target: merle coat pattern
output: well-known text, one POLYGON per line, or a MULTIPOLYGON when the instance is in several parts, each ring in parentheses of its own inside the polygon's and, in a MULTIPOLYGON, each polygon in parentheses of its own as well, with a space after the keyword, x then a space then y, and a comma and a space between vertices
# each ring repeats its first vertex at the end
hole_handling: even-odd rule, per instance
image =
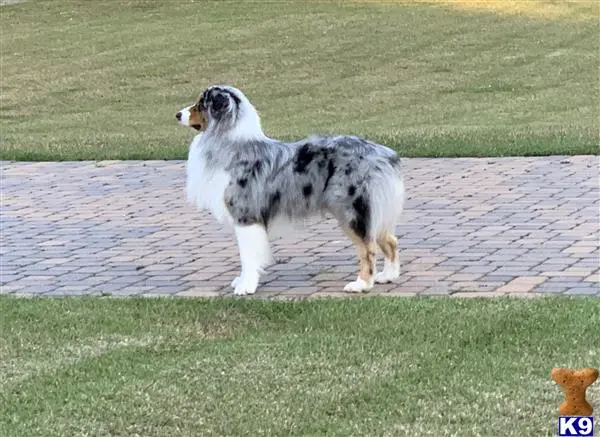
MULTIPOLYGON (((353 136, 314 136, 292 143, 287 143, 268 138, 262 131, 257 111, 240 91, 232 87, 214 86, 206 89, 196 104, 184 109, 183 123, 189 124, 194 111, 205 114, 209 125, 193 142, 188 160, 188 198, 202 208, 210 209, 218 219, 235 226, 239 244, 241 234, 253 228, 253 237, 264 243, 261 233, 268 234, 283 223, 293 222, 319 214, 330 213, 358 247, 361 264, 359 278, 346 287, 347 291, 365 291, 371 288, 374 282, 385 282, 395 279, 399 273, 394 228, 402 208, 404 194, 400 160, 394 151, 384 146, 353 136), (386 262, 383 273, 375 276, 375 250, 377 246, 384 252, 386 262)), ((242 275, 235 280, 244 282, 244 257, 241 244, 242 275)), ((262 268, 265 260, 257 268, 262 268)))

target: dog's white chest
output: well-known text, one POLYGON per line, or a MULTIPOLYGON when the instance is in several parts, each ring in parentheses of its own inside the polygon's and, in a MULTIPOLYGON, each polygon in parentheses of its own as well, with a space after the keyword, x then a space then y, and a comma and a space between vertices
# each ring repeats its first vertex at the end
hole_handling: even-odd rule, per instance
POLYGON ((225 206, 224 200, 224 193, 230 181, 230 177, 225 171, 211 169, 207 167, 200 140, 200 134, 194 140, 190 148, 186 167, 187 177, 187 198, 189 202, 195 205, 198 209, 210 211, 217 221, 224 223, 231 223, 231 217, 225 206))

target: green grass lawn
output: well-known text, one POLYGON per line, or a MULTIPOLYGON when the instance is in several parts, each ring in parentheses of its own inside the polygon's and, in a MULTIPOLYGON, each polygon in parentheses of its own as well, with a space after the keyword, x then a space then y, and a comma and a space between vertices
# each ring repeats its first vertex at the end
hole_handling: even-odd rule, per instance
MULTIPOLYGON (((564 396, 548 375, 553 366, 579 367, 600 365, 600 300, 592 298, 516 300, 402 299, 372 298, 337 301, 282 302, 249 300, 59 299, 1 299, 0 330, 0 435, 8 437, 97 436, 351 436, 555 436, 557 409, 564 396)), ((600 383, 588 389, 588 399, 600 409, 600 383)))
POLYGON ((266 132, 272 136, 290 139, 313 133, 343 132, 363 135, 396 148, 405 156, 478 156, 598 153, 600 9, 596 1, 534 2, 531 15, 522 5, 516 13, 407 2, 268 2, 31 0, 1 7, 1 158, 32 160, 147 158, 185 158, 192 132, 177 125, 173 116, 178 109, 192 102, 206 85, 221 82, 233 83, 244 90, 262 113, 266 132))

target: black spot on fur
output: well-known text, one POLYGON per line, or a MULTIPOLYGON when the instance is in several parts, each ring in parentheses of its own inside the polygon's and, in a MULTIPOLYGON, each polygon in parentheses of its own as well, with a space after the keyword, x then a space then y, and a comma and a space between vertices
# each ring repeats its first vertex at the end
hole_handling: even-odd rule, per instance
POLYGON ((356 192, 356 187, 354 185, 350 185, 348 188, 348 195, 353 197, 356 192))
POLYGON ((266 228, 267 227, 272 218, 276 215, 279 209, 281 198, 281 192, 277 190, 271 195, 267 204, 264 208, 261 209, 261 216, 262 222, 266 228))
POLYGON ((335 167, 334 163, 332 159, 331 158, 328 162, 328 174, 325 182, 323 191, 325 191, 327 188, 329 184, 330 180, 333 175, 335 171, 335 167))
POLYGON ((232 199, 230 199, 227 203, 229 207, 233 207, 234 205, 234 203, 232 199))
POLYGON ((237 180, 238 185, 242 188, 245 188, 247 184, 248 181, 247 178, 241 178, 237 180))
POLYGON ((353 171, 352 165, 348 164, 345 169, 344 173, 346 174, 344 175, 350 175, 353 171))
POLYGON ((256 175, 262 168, 262 163, 260 160, 256 160, 253 165, 252 172, 253 175, 256 175))
POLYGON ((311 149, 309 144, 304 144, 298 151, 295 160, 294 171, 298 173, 303 173, 306 171, 306 167, 310 164, 314 157, 315 157, 316 153, 311 149))
POLYGON ((393 156, 389 158, 389 161, 392 166, 398 166, 400 163, 400 158, 397 156, 393 156))
POLYGON ((306 197, 308 197, 312 194, 313 188, 311 184, 308 184, 303 187, 303 195, 306 197))
POLYGON ((370 208, 368 200, 366 199, 364 195, 360 195, 353 201, 352 205, 355 211, 355 218, 350 222, 350 226, 353 231, 362 239, 366 239, 370 222, 370 208))

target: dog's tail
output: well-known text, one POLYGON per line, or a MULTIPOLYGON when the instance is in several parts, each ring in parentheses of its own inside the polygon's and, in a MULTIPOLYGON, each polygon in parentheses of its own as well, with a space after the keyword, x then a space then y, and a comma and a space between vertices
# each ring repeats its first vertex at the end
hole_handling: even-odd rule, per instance
POLYGON ((369 196, 371 205, 370 235, 375 238, 387 231, 395 233, 395 228, 403 211, 405 196, 404 182, 400 159, 394 156, 393 158, 389 159, 385 166, 381 166, 381 171, 374 172, 369 189, 369 196))

